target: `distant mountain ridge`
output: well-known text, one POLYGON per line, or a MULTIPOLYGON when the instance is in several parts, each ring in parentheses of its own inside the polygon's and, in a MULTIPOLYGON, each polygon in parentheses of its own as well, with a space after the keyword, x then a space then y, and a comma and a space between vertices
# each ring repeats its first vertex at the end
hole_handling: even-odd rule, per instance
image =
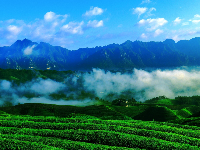
POLYGON ((30 40, 26 39, 22 40, 18 40, 10 46, 0 47, 0 68, 7 69, 34 69, 32 68, 43 70, 49 69, 50 70, 89 70, 93 68, 110 69, 129 69, 145 67, 168 67, 187 66, 200 65, 200 38, 197 37, 190 40, 182 40, 176 43, 171 39, 167 39, 162 42, 147 42, 135 41, 133 42, 129 40, 121 44, 112 44, 105 46, 101 47, 101 46, 93 48, 81 48, 77 50, 72 51, 62 47, 58 46, 53 46, 47 43, 41 42, 39 44, 30 40))

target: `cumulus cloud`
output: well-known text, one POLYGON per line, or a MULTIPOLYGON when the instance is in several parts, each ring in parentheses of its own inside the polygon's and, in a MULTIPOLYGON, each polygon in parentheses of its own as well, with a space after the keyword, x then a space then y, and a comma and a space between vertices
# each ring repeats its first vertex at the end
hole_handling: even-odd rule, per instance
POLYGON ((146 37, 148 36, 144 33, 141 34, 143 35, 139 36, 144 39, 148 38, 146 37))
POLYGON ((67 14, 63 15, 56 15, 56 13, 49 11, 51 12, 47 12, 44 16, 44 20, 48 22, 50 22, 56 20, 57 18, 62 17, 62 19, 63 17, 62 22, 64 22, 68 16, 67 14))
POLYGON ((12 40, 16 40, 18 35, 21 33, 22 29, 22 27, 19 27, 15 25, 11 25, 7 26, 7 27, 6 31, 5 29, 1 29, 0 32, 2 32, 4 35, 1 36, 5 36, 6 39, 10 40, 14 39, 12 40))
POLYGON ((36 45, 32 45, 34 46, 29 46, 26 48, 25 48, 24 52, 23 50, 24 55, 31 55, 33 50, 34 47, 35 49, 36 45))
POLYGON ((54 21, 52 20, 56 19, 56 17, 57 17, 55 13, 50 11, 51 12, 47 12, 44 16, 44 20, 47 21, 54 21))
POLYGON ((191 20, 192 23, 197 24, 200 22, 200 20, 191 20))
POLYGON ((94 21, 89 21, 87 25, 89 27, 94 27, 94 28, 103 26, 103 20, 102 20, 98 22, 97 20, 92 20, 94 21))
POLYGON ((178 16, 173 22, 174 25, 176 25, 180 23, 182 19, 181 20, 178 16))
POLYGON ((138 19, 140 16, 141 15, 147 12, 146 16, 145 17, 152 16, 153 14, 151 14, 152 11, 156 11, 156 8, 153 7, 148 10, 148 8, 145 7, 136 7, 136 8, 133 8, 133 14, 137 14, 138 15, 138 19), (148 11, 148 12, 147 12, 148 11))
POLYGON ((19 34, 21 31, 22 30, 18 27, 14 25, 9 25, 7 28, 9 32, 10 32, 15 35, 19 34))
POLYGON ((194 24, 198 24, 200 21, 199 17, 200 19, 200 15, 198 14, 194 15, 194 18, 192 19, 187 20, 190 21, 194 24))
POLYGON ((12 43, 10 42, 14 43, 12 41, 16 41, 18 36, 20 35, 23 30, 23 27, 18 25, 8 25, 8 23, 3 22, 2 26, 3 25, 2 29, 1 27, 0 30, 0 38, 1 38, 9 43, 12 43))
MULTIPOLYGON (((26 24, 23 20, 9 19, 11 20, 1 21, 0 24, 0 33, 1 43, 5 45, 9 45, 14 43, 14 42, 20 38, 27 38, 39 42, 43 41, 48 43, 51 42, 51 44, 61 45, 62 43, 58 41, 61 41, 63 37, 62 37, 58 34, 57 34, 65 23, 65 22, 69 15, 65 14, 64 15, 60 15, 50 11, 45 14, 44 14, 43 18, 39 19, 35 19, 34 21, 27 23, 26 24), (2 43, 3 39, 6 39, 4 43, 2 43)), ((64 46, 68 45, 68 41, 72 41, 65 37, 65 42, 64 46)))
POLYGON ((96 7, 90 7, 90 10, 88 11, 86 11, 86 13, 82 15, 85 16, 89 16, 100 15, 104 12, 102 8, 96 7))
POLYGON ((135 7, 137 8, 133 8, 133 14, 137 14, 138 16, 139 18, 140 16, 140 15, 144 14, 147 10, 149 8, 143 7, 135 7))
POLYGON ((141 4, 148 3, 152 2, 149 0, 143 0, 141 4))
POLYGON ((82 26, 84 23, 83 21, 79 23, 74 22, 70 22, 70 23, 63 26, 62 26, 61 30, 62 30, 69 33, 76 34, 82 34, 83 33, 82 26))
POLYGON ((200 15, 199 14, 195 14, 197 15, 193 15, 195 16, 193 17, 200 18, 200 15))
POLYGON ((154 34, 154 38, 155 37, 163 33, 163 30, 157 29, 154 34))
POLYGON ((149 28, 145 28, 149 31, 151 31, 156 29, 160 27, 165 25, 168 21, 163 18, 151 19, 152 18, 145 20, 143 19, 138 22, 137 25, 142 26, 148 26, 146 27, 151 26, 149 28))

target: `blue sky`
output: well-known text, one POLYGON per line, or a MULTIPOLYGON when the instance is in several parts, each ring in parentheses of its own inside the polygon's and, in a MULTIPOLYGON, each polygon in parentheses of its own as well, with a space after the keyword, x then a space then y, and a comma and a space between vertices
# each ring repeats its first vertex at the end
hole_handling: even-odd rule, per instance
POLYGON ((84 1, 82 0, 36 0, 32 1, 28 0, 0 0, 0 46, 9 46, 17 40, 22 40, 25 38, 32 40, 34 42, 47 42, 54 46, 61 46, 71 50, 75 50, 79 48, 102 46, 114 43, 119 44, 123 43, 127 40, 136 41, 134 40, 147 41, 163 41, 166 39, 174 39, 176 42, 180 40, 188 40, 192 38, 200 36, 200 0, 124 0, 103 0, 99 1, 89 0, 84 1))

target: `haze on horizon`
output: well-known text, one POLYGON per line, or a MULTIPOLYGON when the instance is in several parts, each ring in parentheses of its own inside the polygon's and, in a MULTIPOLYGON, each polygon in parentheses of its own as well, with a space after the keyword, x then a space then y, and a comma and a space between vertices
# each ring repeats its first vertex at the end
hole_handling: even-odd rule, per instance
POLYGON ((117 0, 109 2, 105 0, 97 1, 88 0, 87 2, 76 0, 58 1, 48 0, 38 1, 40 0, 30 1, 21 0, 19 1, 10 0, 8 1, 0 1, 0 28, 0 47, 5 46, 9 46, 17 40, 29 39, 35 42, 45 42, 55 46, 61 46, 70 50, 75 50, 79 48, 102 46, 108 45, 113 43, 120 44, 128 40, 135 41, 135 40, 146 41, 163 41, 166 39, 172 39, 176 41, 187 39, 186 40, 199 36, 200 13, 199 11, 200 1, 196 0, 191 1, 185 0, 180 1, 168 0, 164 0, 160 1, 156 0, 138 0, 136 1, 128 0, 124 2, 117 0))

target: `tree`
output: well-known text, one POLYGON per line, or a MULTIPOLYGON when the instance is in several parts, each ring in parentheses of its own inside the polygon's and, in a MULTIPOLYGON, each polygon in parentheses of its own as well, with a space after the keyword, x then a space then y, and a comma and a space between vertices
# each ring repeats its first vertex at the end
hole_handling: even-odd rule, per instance
POLYGON ((128 101, 125 99, 117 99, 112 101, 112 105, 121 106, 126 106, 128 101))
POLYGON ((4 107, 9 107, 14 105, 12 103, 8 101, 4 101, 3 105, 1 106, 4 107))

